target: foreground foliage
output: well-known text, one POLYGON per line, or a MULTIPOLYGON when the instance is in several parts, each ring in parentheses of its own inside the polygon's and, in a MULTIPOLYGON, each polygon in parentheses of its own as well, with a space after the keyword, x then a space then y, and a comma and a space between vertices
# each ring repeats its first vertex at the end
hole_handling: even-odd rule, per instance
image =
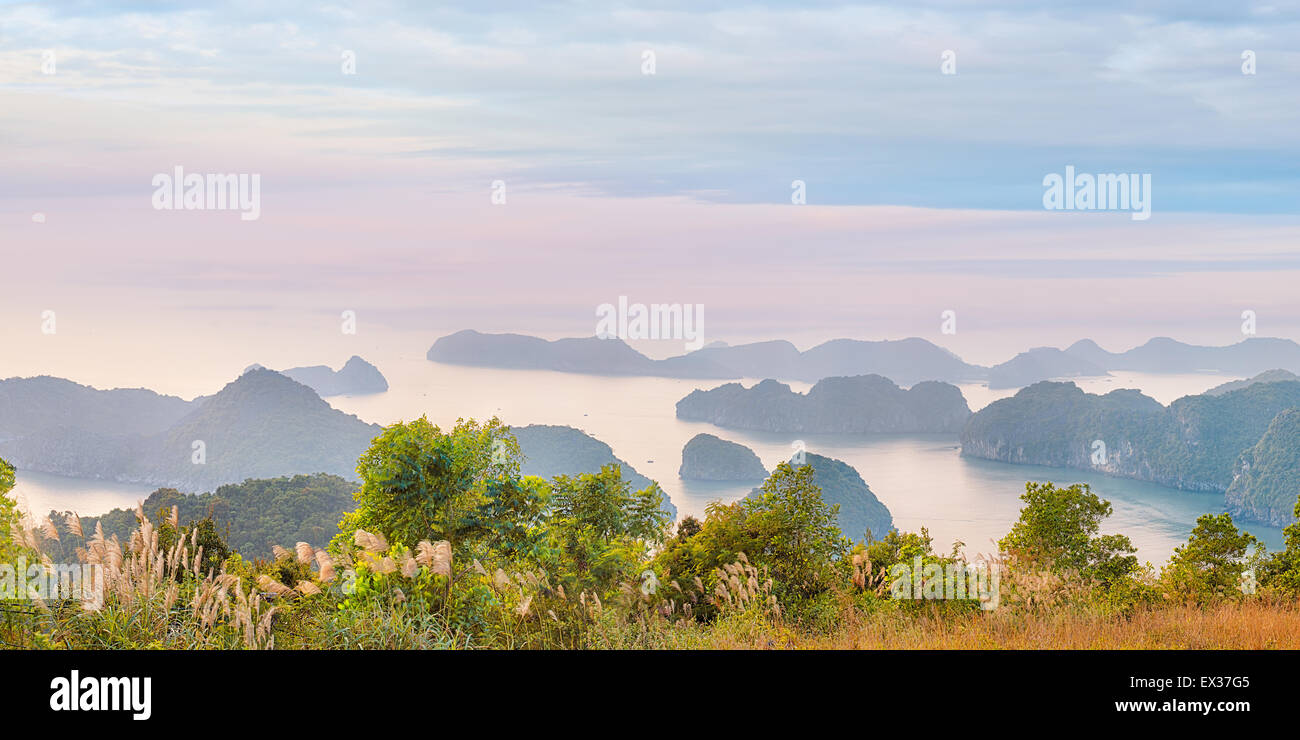
MULTIPOLYGON (((342 516, 334 539, 275 543, 264 558, 230 546, 216 510, 161 506, 154 517, 137 507, 129 532, 69 514, 22 522, 9 499, 0 496, 0 555, 53 566, 50 552, 101 569, 103 601, 82 603, 49 589, 0 602, 0 639, 11 646, 46 648, 299 649, 841 647, 1300 647, 1300 524, 1287 529, 1287 550, 1269 555, 1226 514, 1205 516, 1163 569, 1139 565, 1128 537, 1098 533, 1112 508, 1083 485, 1026 484, 1023 511, 994 554, 969 562, 959 542, 945 555, 935 551, 929 532, 890 532, 854 542, 836 527, 837 507, 826 504, 809 465, 781 464, 754 495, 730 504, 713 503, 703 521, 688 517, 670 528, 657 484, 634 491, 614 464, 592 474, 546 478, 521 476, 519 447, 501 422, 462 421, 446 432, 423 418, 384 429, 360 460, 354 510, 342 516), (963 589, 989 573, 1001 574, 992 593, 963 589)), ((0 495, 12 486, 13 470, 0 460, 0 495)))

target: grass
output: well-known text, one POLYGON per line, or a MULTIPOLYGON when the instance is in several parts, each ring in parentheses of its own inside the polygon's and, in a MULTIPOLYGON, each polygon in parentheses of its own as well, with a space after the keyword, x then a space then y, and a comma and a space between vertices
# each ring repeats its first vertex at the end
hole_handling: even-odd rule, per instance
POLYGON ((927 616, 890 614, 866 615, 855 623, 826 634, 804 633, 773 629, 747 632, 725 625, 698 646, 722 648, 871 649, 1011 649, 1023 650, 1158 649, 1300 649, 1300 609, 1296 604, 1272 603, 1256 600, 1201 607, 1180 605, 1140 610, 1131 616, 1057 612, 1028 615, 1010 611, 934 618, 927 616))

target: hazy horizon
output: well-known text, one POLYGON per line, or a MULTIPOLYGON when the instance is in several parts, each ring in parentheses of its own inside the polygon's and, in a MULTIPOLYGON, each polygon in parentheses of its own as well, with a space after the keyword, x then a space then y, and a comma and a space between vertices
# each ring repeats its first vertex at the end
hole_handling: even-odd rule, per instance
MULTIPOLYGON (((0 298, 0 376, 52 373, 90 382, 181 389, 219 368, 226 377, 253 361, 272 366, 338 364, 352 354, 423 352, 439 336, 465 328, 553 337, 594 335, 596 306, 617 300, 706 306, 705 341, 790 340, 803 349, 832 338, 927 338, 972 362, 991 366, 1033 346, 1063 346, 1085 337, 1118 351, 1159 335, 1211 346, 1240 341, 1242 311, 1255 311, 1258 335, 1299 339, 1300 214, 1300 107, 1278 103, 1300 91, 1300 10, 1291 4, 1128 9, 1122 5, 1066 6, 1047 12, 1014 1, 980 9, 956 2, 810 5, 800 9, 725 0, 641 10, 626 5, 486 8, 470 3, 382 5, 383 11, 295 3, 273 7, 0 2, 0 231, 6 279, 0 298), (1044 179, 1067 169, 1150 175, 1149 220, 1127 211, 1045 210, 1044 179), (158 209, 154 179, 176 170, 259 176, 257 212, 158 209), (357 335, 339 336, 340 313, 357 312, 357 335), (957 334, 940 333, 941 312, 956 311, 957 334), (57 316, 57 334, 41 334, 46 310, 57 316)), ((653 357, 678 354, 681 343, 633 344, 653 357)))

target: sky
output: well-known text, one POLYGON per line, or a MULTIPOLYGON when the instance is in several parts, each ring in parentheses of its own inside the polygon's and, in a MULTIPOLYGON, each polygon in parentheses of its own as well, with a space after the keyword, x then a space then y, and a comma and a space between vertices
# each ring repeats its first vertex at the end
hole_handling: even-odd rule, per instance
MULTIPOLYGON (((840 335, 868 340, 922 335, 974 362, 995 363, 1033 345, 1064 346, 1086 335, 1117 351, 1158 335, 1216 345, 1241 341, 1241 311, 1256 311, 1259 335, 1300 338, 1300 2, 705 2, 452 2, 0 3, 0 343, 0 376, 49 373, 132 386, 218 364, 223 371, 271 356, 291 364, 334 364, 381 340, 420 354, 436 337, 465 327, 557 337, 593 335, 596 306, 617 301, 704 305, 707 340, 790 339, 803 348, 840 335), (1150 175, 1151 218, 1135 221, 1127 211, 1045 210, 1044 178, 1069 166, 1078 172, 1150 175), (180 167, 189 172, 259 175, 260 217, 243 221, 236 211, 157 210, 154 178, 180 167), (336 336, 342 310, 361 318, 356 347, 336 336), (956 311, 957 333, 941 334, 941 313, 956 311), (42 333, 44 311, 56 311, 58 333, 42 333)), ((639 346, 654 357, 677 354, 680 345, 639 346)))

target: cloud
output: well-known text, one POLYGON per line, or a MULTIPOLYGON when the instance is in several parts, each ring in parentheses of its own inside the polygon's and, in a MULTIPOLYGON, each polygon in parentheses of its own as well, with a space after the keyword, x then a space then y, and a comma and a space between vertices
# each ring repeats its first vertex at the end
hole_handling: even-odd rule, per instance
MULTIPOLYGON (((1146 3, 1137 14, 1125 3, 1062 3, 1049 12, 1030 2, 884 4, 672 2, 645 11, 628 4, 378 3, 356 8, 306 3, 0 5, 0 94, 10 114, 0 128, 7 141, 57 148, 65 159, 102 167, 107 192, 131 186, 110 176, 123 169, 123 150, 178 162, 214 150, 250 169, 279 168, 282 180, 314 179, 327 186, 437 180, 440 188, 464 191, 500 177, 525 186, 616 196, 683 195, 730 202, 786 203, 791 179, 805 179, 813 203, 1012 209, 1037 209, 1043 175, 1073 163, 1083 171, 1152 172, 1160 210, 1254 213, 1290 212, 1300 189, 1300 174, 1281 165, 1300 156, 1300 55, 1290 42, 1300 34, 1297 4, 1146 3), (41 51, 58 54, 58 74, 40 74, 41 51), (1240 74, 1242 50, 1257 54, 1257 75, 1240 74), (957 75, 941 75, 942 51, 956 51, 957 75), (357 75, 340 72, 343 51, 356 53, 357 75), (656 74, 642 75, 642 53, 655 53, 656 74), (321 175, 321 162, 336 162, 346 176, 321 175)), ((55 168, 34 175, 50 191, 86 185, 55 168)), ((0 192, 31 187, 32 173, 0 173, 0 192)))

